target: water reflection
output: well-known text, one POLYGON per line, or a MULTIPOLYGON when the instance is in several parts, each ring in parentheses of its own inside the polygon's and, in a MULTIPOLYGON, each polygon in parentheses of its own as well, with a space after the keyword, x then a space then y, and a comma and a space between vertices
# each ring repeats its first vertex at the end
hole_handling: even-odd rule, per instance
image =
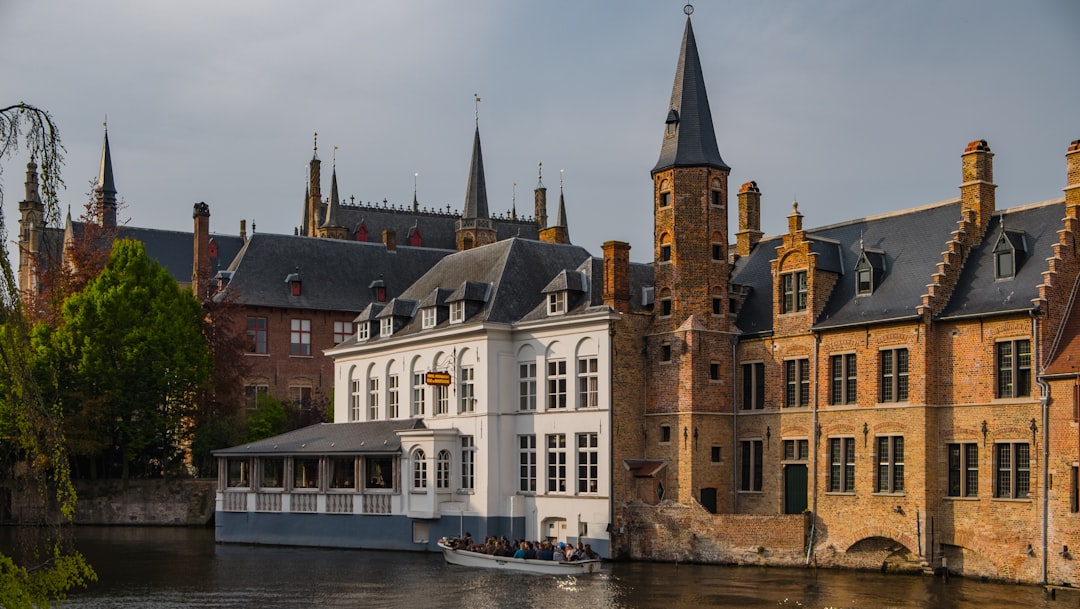
POLYGON ((101 577, 89 590, 74 594, 62 607, 85 609, 107 608, 276 608, 280 607, 509 609, 550 608, 627 609, 685 609, 701 607, 903 609, 988 609, 996 607, 1058 608, 1078 605, 1080 594, 1047 601, 1041 588, 990 584, 954 578, 948 583, 936 578, 838 571, 634 563, 609 565, 602 574, 573 578, 474 570, 446 565, 438 554, 215 545, 212 530, 190 529, 79 527, 79 544, 101 577))

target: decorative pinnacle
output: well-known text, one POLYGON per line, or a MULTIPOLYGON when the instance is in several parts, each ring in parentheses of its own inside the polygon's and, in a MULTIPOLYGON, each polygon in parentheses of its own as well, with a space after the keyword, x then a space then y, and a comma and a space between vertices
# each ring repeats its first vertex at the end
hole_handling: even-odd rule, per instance
POLYGON ((479 103, 481 102, 481 98, 477 95, 479 94, 474 93, 475 103, 475 120, 478 127, 478 113, 479 103))
POLYGON ((562 191, 563 187, 563 177, 565 170, 566 169, 560 168, 560 192, 562 191))
POLYGON ((694 8, 692 4, 688 2, 684 7, 683 12, 689 17, 693 14, 694 10, 694 8))
POLYGON ((333 147, 332 166, 335 170, 336 168, 336 153, 338 149, 338 145, 333 147))
POLYGON ((318 135, 317 132, 314 132, 314 140, 313 151, 317 152, 318 147, 317 144, 317 139, 318 135))
POLYGON ((538 180, 542 180, 542 161, 538 163, 538 180))

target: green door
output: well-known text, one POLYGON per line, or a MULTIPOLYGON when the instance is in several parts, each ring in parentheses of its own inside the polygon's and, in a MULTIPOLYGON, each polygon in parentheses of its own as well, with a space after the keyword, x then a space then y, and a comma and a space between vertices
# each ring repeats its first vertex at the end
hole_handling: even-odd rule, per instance
POLYGON ((808 508, 807 497, 808 470, 806 464, 791 464, 784 467, 784 487, 785 491, 784 500, 786 514, 796 514, 804 512, 808 508))

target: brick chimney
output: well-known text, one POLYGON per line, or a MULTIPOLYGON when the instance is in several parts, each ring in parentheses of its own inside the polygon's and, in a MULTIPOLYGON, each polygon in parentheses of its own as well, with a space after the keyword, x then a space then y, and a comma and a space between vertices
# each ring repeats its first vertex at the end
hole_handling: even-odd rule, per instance
POLYGON ((204 201, 193 205, 193 217, 194 223, 193 242, 194 246, 193 257, 193 272, 191 285, 194 294, 198 300, 203 301, 208 297, 210 271, 209 232, 209 224, 210 212, 208 206, 204 201))
POLYGON ((992 161, 993 155, 986 140, 975 140, 967 145, 962 157, 961 212, 966 217, 969 212, 973 213, 976 229, 972 244, 982 240, 995 209, 995 193, 996 187, 993 183, 992 161))
POLYGON ((396 239, 396 232, 390 229, 382 230, 382 239, 385 246, 388 251, 396 251, 397 242, 396 239))
POLYGON ((246 220, 241 218, 240 223, 240 228, 239 237, 242 244, 247 242, 247 235, 246 220))
POLYGON ((740 256, 747 256, 761 239, 763 234, 760 228, 760 209, 761 193, 755 181, 749 181, 742 185, 737 195, 739 219, 739 229, 737 233, 736 253, 740 256))
POLYGON ((1066 154, 1067 170, 1067 184, 1064 190, 1066 194, 1066 206, 1080 205, 1080 138, 1071 142, 1066 154))
POLYGON ((630 261, 629 256, 630 246, 627 242, 609 241, 602 245, 603 255, 603 284, 602 297, 605 304, 621 313, 629 312, 630 290, 630 261))

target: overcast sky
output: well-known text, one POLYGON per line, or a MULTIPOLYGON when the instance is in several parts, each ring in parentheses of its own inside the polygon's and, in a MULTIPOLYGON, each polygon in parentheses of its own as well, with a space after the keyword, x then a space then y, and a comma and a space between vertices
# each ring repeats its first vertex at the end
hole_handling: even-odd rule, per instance
MULTIPOLYGON (((317 131, 326 195, 335 145, 341 197, 410 204, 416 175, 420 206, 462 209, 473 135, 476 93, 491 213, 508 213, 516 192, 518 214, 530 215, 540 160, 552 215, 563 173, 571 240, 598 255, 605 240, 629 241, 635 261, 652 260, 651 170, 658 157, 685 17, 681 0, 633 0, 274 2, 268 1, 0 0, 0 107, 23 100, 52 112, 67 150, 63 199, 78 217, 99 164, 103 121, 107 119, 116 184, 131 225, 191 231, 192 204, 203 200, 211 206, 211 232, 237 234, 242 217, 259 232, 290 233, 299 224, 313 133, 317 131)), ((762 227, 768 236, 783 231, 794 198, 810 228, 958 197, 961 153, 969 140, 986 138, 994 152, 998 208, 1060 198, 1065 181, 1065 150, 1080 135, 1080 3, 1073 0, 701 1, 692 15, 721 154, 731 168, 729 202, 734 210, 738 184, 755 179, 763 192, 762 227)), ((3 160, 7 234, 14 237, 26 161, 25 157, 3 160)))

